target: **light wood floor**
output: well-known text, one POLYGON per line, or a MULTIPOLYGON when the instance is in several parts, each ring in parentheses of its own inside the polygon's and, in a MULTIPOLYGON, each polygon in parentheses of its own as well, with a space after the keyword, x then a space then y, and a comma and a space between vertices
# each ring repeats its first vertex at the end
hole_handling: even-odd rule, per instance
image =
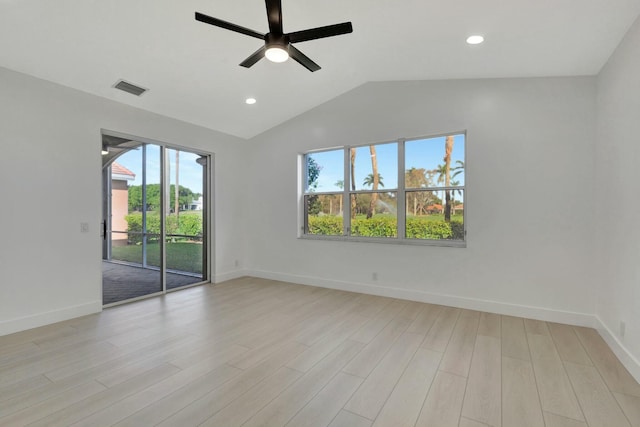
POLYGON ((427 304, 249 278, 244 278, 214 286, 204 286, 105 310, 101 313, 0 338, 0 426, 194 426, 315 426, 348 427, 389 426, 477 427, 486 426, 609 427, 640 426, 640 386, 627 372, 595 330, 427 304))

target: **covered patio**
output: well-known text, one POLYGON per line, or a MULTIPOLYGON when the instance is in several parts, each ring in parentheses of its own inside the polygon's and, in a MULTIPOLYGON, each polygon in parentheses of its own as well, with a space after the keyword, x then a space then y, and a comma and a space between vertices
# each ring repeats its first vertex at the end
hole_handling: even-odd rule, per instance
MULTIPOLYGON (((158 268, 145 268, 131 264, 102 260, 103 280, 103 305, 109 304, 159 292, 162 290, 161 284, 160 271, 158 268)), ((167 271, 166 276, 166 283, 167 290, 174 289, 202 282, 202 276, 187 272, 167 271)))

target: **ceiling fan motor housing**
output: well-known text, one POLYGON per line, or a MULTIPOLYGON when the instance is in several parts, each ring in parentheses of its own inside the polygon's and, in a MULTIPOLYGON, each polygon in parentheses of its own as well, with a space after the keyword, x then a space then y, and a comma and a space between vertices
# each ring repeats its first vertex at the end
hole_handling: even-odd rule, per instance
POLYGON ((280 48, 288 52, 289 41, 289 37, 285 35, 279 35, 271 33, 267 33, 264 37, 265 41, 266 49, 274 47, 280 48))

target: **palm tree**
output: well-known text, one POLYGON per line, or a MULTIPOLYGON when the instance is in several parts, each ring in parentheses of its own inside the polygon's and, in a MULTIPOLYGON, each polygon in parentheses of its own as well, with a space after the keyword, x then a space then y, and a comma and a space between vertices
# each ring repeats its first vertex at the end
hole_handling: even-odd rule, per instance
MULTIPOLYGON (((371 184, 374 191, 378 189, 378 185, 380 184, 380 176, 378 172, 376 150, 374 145, 370 145, 370 154, 372 165, 372 174, 370 174, 372 179, 371 184)), ((369 219, 373 216, 375 209, 376 201, 377 203, 378 194, 374 192, 371 196, 370 206, 367 212, 367 219, 369 219)))
MULTIPOLYGON (((460 160, 456 160, 456 162, 457 166, 450 168, 451 172, 455 171, 456 172, 451 175, 451 179, 455 178, 457 176, 464 171, 465 166, 464 162, 460 160)), ((457 185, 452 183, 453 186, 457 185)))
MULTIPOLYGON (((438 165, 436 169, 429 171, 430 172, 438 175, 437 183, 441 183, 445 182, 446 166, 444 165, 438 165)), ((454 178, 464 171, 465 166, 463 161, 457 159, 456 164, 459 166, 451 167, 450 172, 456 172, 450 175, 450 180, 454 178)), ((452 182, 451 185, 456 186, 452 182)))
MULTIPOLYGON (((436 169, 432 171, 437 174, 438 174, 437 183, 440 184, 444 183, 446 179, 445 177, 447 172, 446 171, 446 165, 442 164, 444 165, 438 165, 436 169)), ((444 190, 443 193, 445 193, 444 190)))
MULTIPOLYGON (((356 190, 355 177, 355 166, 356 152, 356 148, 351 148, 350 153, 350 179, 352 192, 356 190)), ((356 195, 354 194, 351 198, 351 218, 355 220, 356 214, 357 204, 356 195)))
MULTIPOLYGON (((464 162, 460 160, 456 161, 457 166, 450 168, 450 171, 455 171, 451 176, 452 182, 451 180, 451 185, 455 187, 460 185, 460 181, 453 181, 454 178, 464 171, 464 162)), ((456 191, 459 195, 463 195, 460 189, 452 191, 452 208, 454 216, 455 214, 455 201, 454 199, 456 191)))
MULTIPOLYGON (((373 172, 366 177, 365 178, 363 182, 363 186, 370 186, 374 185, 374 177, 373 172)), ((383 177, 379 174, 378 175, 378 184, 380 187, 384 187, 383 181, 383 177)))
MULTIPOLYGON (((373 172, 366 177, 363 182, 363 186, 372 186, 374 190, 378 190, 378 184, 380 187, 384 187, 383 180, 382 176, 378 173, 377 176, 377 186, 375 180, 373 172)), ((378 193, 371 193, 371 199, 369 208, 367 212, 367 219, 371 218, 373 215, 378 196, 378 193)))
MULTIPOLYGON (((451 153, 453 149, 454 141, 454 136, 447 136, 445 140, 445 151, 444 164, 437 167, 438 168, 433 171, 438 174, 438 183, 444 183, 445 187, 451 187, 451 179, 454 178, 464 170, 464 162, 459 160, 455 162, 458 166, 451 168, 451 153), (452 176, 451 171, 456 171, 452 176)), ((450 222, 452 205, 451 202, 451 190, 444 190, 445 200, 444 216, 445 221, 450 222)))
MULTIPOLYGON (((445 166, 445 187, 449 187, 451 179, 450 171, 451 163, 451 154, 453 149, 454 141, 453 136, 447 136, 445 139, 445 154, 444 158, 445 166)), ((446 222, 450 222, 451 218, 451 191, 446 189, 445 194, 445 207, 444 218, 446 222)))
MULTIPOLYGON (((452 196, 451 200, 452 206, 452 212, 454 216, 456 214, 455 199, 455 194, 457 193, 460 195, 462 195, 462 193, 460 189, 455 189, 457 190, 452 190, 452 196)), ((460 182, 458 181, 451 181, 451 185, 455 187, 460 185, 460 182)))
MULTIPOLYGON (((343 214, 343 194, 339 195, 339 215, 342 216, 343 214)), ((343 188, 344 190, 344 182, 343 180, 339 180, 333 185, 335 185, 342 190, 343 188)))

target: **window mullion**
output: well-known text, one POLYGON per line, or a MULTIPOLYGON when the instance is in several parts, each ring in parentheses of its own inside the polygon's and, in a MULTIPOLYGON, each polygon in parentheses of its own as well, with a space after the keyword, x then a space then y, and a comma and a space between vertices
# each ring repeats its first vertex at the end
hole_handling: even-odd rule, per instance
POLYGON ((344 153, 344 176, 343 195, 342 193, 343 201, 343 236, 350 236, 351 224, 351 205, 349 189, 351 188, 350 163, 351 146, 345 146, 344 153))
POLYGON ((306 204, 306 196, 308 177, 307 158, 307 154, 299 155, 299 159, 298 167, 301 172, 300 175, 302 179, 299 183, 299 189, 298 193, 300 196, 298 203, 299 203, 299 211, 302 216, 302 220, 299 225, 299 237, 307 233, 307 221, 308 223, 306 204))
POLYGON ((398 184, 397 207, 397 238, 400 240, 404 240, 406 236, 406 207, 405 184, 405 142, 406 140, 402 138, 398 140, 398 184))

